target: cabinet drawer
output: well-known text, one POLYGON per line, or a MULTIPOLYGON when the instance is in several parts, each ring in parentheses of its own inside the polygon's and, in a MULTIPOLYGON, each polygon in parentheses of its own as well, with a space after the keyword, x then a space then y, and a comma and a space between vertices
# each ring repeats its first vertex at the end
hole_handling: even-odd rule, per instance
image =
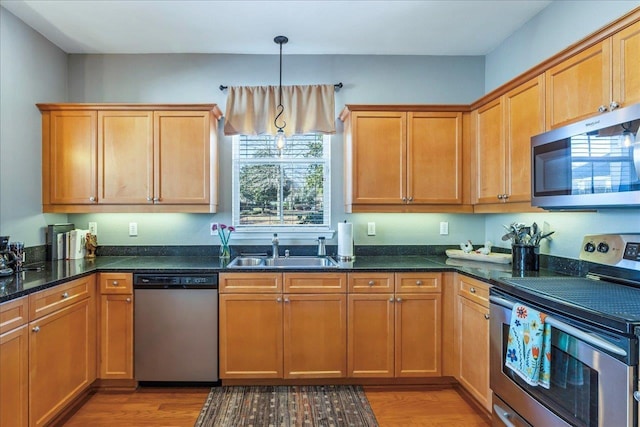
POLYGON ((390 293, 394 292, 394 273, 348 273, 348 289, 350 293, 390 293))
POLYGON ((98 276, 99 289, 101 294, 130 294, 133 292, 132 281, 132 274, 128 273, 100 273, 98 276))
POLYGON ((219 273, 219 293, 277 293, 282 291, 282 273, 219 273))
POLYGON ((346 292, 347 288, 347 275, 344 273, 284 273, 284 292, 289 293, 339 293, 346 292))
POLYGON ((428 293, 441 292, 441 273, 395 273, 395 291, 402 293, 428 293))
POLYGON ((25 324, 28 320, 28 297, 25 296, 17 299, 0 304, 0 335, 25 324))
POLYGON ((459 284, 458 295, 476 302, 488 308, 489 300, 489 285, 483 282, 472 279, 459 275, 459 284))
POLYGON ((29 297, 29 316, 30 320, 36 319, 60 309, 71 305, 77 302, 90 297, 95 293, 95 275, 90 275, 32 294, 29 297))

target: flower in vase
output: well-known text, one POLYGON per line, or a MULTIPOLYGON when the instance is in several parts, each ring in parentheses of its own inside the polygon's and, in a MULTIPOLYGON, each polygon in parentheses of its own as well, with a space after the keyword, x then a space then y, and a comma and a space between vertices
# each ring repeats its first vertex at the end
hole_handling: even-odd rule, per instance
POLYGON ((221 243, 220 250, 220 257, 230 257, 230 253, 229 242, 231 233, 235 231, 235 227, 222 224, 214 223, 212 226, 212 231, 217 231, 221 243))

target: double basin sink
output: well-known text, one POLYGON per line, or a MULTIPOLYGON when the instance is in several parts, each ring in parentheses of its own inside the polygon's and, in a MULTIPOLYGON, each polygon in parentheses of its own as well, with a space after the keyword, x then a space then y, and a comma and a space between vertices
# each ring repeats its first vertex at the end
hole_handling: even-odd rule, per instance
POLYGON ((227 265, 228 268, 316 268, 335 268, 340 266, 336 261, 329 257, 300 256, 278 257, 279 258, 265 257, 238 256, 227 265))

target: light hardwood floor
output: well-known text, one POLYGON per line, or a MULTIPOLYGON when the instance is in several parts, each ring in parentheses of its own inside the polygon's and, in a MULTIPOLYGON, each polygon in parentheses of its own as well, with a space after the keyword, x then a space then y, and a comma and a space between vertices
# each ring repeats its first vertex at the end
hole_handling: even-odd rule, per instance
MULTIPOLYGON (((88 427, 136 427, 140 426, 169 427, 192 427, 208 393, 209 388, 172 388, 168 389, 142 388, 134 392, 122 393, 99 392, 94 395, 69 419, 62 425, 66 427, 77 426, 88 427)), ((380 427, 438 426, 457 427, 489 427, 490 423, 486 414, 481 414, 454 388, 415 387, 393 388, 365 387, 366 394, 380 427)))

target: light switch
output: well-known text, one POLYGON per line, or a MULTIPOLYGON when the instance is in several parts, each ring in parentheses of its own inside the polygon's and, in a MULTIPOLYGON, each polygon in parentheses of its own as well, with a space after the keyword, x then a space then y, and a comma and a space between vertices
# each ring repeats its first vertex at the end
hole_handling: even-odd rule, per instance
POLYGON ((367 234, 368 236, 372 236, 376 235, 376 229, 375 222, 368 222, 367 227, 367 234))
POLYGON ((440 235, 448 235, 449 233, 449 223, 447 222, 440 222, 440 235))
POLYGON ((137 236, 138 234, 138 226, 136 222, 130 222, 129 225, 129 236, 137 236))

